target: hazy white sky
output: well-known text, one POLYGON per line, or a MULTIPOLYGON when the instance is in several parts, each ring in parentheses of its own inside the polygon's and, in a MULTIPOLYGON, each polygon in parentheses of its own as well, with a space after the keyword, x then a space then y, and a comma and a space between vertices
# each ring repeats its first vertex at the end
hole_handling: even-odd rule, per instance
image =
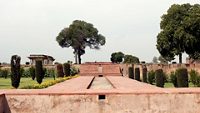
POLYGON ((110 61, 110 56, 112 52, 121 51, 126 54, 131 54, 139 57, 141 61, 151 62, 154 55, 155 56, 160 56, 156 48, 156 36, 160 31, 159 24, 161 15, 165 13, 170 6, 175 3, 177 4, 188 3, 194 4, 195 3, 200 3, 200 0, 0 0, 0 62, 10 62, 10 57, 15 54, 22 56, 22 63, 29 60, 26 58, 31 54, 46 54, 51 55, 59 62, 64 62, 68 60, 74 61, 74 57, 72 48, 61 48, 56 41, 56 37, 63 28, 67 27, 75 20, 83 20, 93 24, 99 31, 102 34, 106 37, 106 45, 102 47, 99 51, 96 50, 86 49, 86 54, 82 56, 82 61, 110 61))

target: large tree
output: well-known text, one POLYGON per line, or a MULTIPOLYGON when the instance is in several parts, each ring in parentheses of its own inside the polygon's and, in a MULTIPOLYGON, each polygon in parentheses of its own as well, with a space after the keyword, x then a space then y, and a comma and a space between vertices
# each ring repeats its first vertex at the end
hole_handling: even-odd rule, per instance
POLYGON ((68 27, 63 29, 56 38, 57 41, 61 47, 71 47, 74 49, 75 59, 75 63, 81 64, 81 54, 82 56, 85 52, 85 49, 87 46, 91 48, 92 49, 100 49, 100 45, 101 46, 105 45, 105 38, 103 35, 99 34, 97 28, 95 28, 91 23, 83 22, 85 21, 76 20, 68 27))
POLYGON ((122 52, 115 52, 111 54, 111 58, 110 58, 113 63, 119 63, 123 61, 124 55, 122 52))
POLYGON ((185 4, 181 5, 175 4, 168 9, 167 14, 165 14, 160 18, 162 19, 160 24, 161 32, 158 34, 157 39, 157 45, 156 45, 158 50, 165 60, 169 61, 173 60, 176 55, 180 56, 179 57, 179 63, 182 63, 182 53, 186 52, 191 58, 195 58, 195 59, 199 57, 200 50, 199 46, 200 42, 200 5, 196 4, 195 5, 185 4))
POLYGON ((125 55, 124 58, 124 63, 132 64, 135 63, 139 63, 139 58, 131 55, 125 55))

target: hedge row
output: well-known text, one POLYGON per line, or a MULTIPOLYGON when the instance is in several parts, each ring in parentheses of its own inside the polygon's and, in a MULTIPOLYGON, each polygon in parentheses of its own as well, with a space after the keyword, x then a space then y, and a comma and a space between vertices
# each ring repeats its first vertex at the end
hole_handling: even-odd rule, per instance
POLYGON ((60 78, 55 79, 57 80, 51 80, 43 82, 40 84, 26 85, 28 86, 21 87, 21 89, 41 89, 46 88, 50 86, 54 85, 58 83, 63 82, 66 80, 67 80, 78 77, 78 75, 74 75, 76 76, 71 76, 60 78))

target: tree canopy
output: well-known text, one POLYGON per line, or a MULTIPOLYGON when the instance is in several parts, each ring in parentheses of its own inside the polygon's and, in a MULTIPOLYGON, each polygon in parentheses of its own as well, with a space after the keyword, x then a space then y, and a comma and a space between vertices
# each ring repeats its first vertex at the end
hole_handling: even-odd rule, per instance
POLYGON ((132 64, 133 63, 139 63, 139 58, 136 57, 131 55, 125 55, 124 58, 124 63, 132 64))
POLYGON ((177 5, 179 4, 174 4, 168 9, 167 14, 165 14, 160 18, 162 19, 160 24, 161 32, 158 34, 157 39, 157 45, 156 45, 159 52, 165 60, 169 61, 173 60, 176 55, 180 56, 179 57, 179 63, 182 63, 182 53, 184 53, 184 52, 188 54, 190 58, 196 59, 199 58, 200 54, 200 50, 199 46, 200 42, 200 5, 198 4, 193 5, 187 4, 177 5))
POLYGON ((123 61, 124 55, 122 52, 115 52, 111 54, 111 58, 110 58, 113 63, 121 63, 123 61))
POLYGON ((92 49, 100 49, 100 46, 106 45, 105 44, 106 41, 104 36, 98 33, 97 27, 96 29, 91 23, 88 23, 84 21, 79 20, 75 20, 69 27, 63 29, 56 38, 56 40, 61 47, 67 47, 67 48, 71 47, 74 49, 75 59, 75 63, 81 64, 81 54, 82 56, 85 52, 85 48, 87 47, 89 47, 92 49))

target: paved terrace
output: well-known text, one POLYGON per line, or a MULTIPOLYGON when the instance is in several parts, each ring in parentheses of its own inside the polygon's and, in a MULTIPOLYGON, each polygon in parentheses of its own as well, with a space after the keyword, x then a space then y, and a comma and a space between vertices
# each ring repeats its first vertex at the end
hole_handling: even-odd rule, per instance
POLYGON ((10 113, 10 111, 13 113, 200 113, 200 88, 161 88, 127 78, 121 76, 120 69, 118 64, 110 64, 110 63, 101 65, 103 68, 102 73, 99 73, 98 70, 99 64, 90 63, 92 64, 86 64, 80 65, 80 70, 81 76, 55 85, 45 89, 37 89, 33 90, 29 89, 20 89, 0 90, 0 113, 10 113), (98 75, 104 75, 104 77, 98 77, 98 75))

